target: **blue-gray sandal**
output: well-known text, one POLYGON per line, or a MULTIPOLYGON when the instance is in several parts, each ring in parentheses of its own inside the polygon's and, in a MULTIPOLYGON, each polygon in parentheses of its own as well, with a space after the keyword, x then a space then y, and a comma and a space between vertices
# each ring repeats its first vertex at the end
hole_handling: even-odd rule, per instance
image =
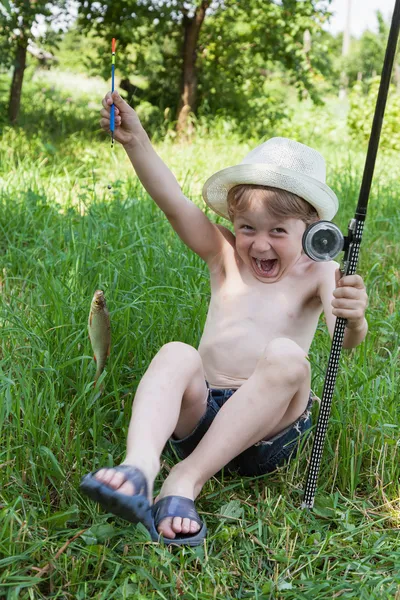
POLYGON ((180 496, 166 496, 154 504, 152 508, 153 526, 150 533, 154 541, 161 539, 166 545, 183 545, 196 546, 201 545, 206 536, 207 530, 205 523, 202 521, 195 508, 194 501, 188 498, 180 496), (157 528, 160 522, 167 517, 175 517, 188 518, 198 523, 202 527, 196 534, 177 534, 174 539, 167 538, 161 535, 157 532, 157 528))
POLYGON ((125 481, 130 481, 133 485, 135 489, 135 494, 131 496, 124 494, 97 480, 94 476, 96 472, 90 473, 83 478, 80 485, 80 489, 90 498, 101 505, 105 510, 134 523, 142 522, 149 531, 152 529, 152 522, 151 507, 148 498, 148 488, 146 478, 140 469, 129 465, 119 465, 112 468, 116 471, 123 472, 125 477, 125 481))

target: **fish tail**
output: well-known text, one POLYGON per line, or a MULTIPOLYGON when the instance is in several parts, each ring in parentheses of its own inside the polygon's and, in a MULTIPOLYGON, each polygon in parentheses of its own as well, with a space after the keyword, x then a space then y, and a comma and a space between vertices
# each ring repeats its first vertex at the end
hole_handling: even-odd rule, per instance
POLYGON ((103 370, 103 369, 100 364, 99 366, 98 364, 94 379, 94 384, 95 388, 97 386, 97 382, 103 370))

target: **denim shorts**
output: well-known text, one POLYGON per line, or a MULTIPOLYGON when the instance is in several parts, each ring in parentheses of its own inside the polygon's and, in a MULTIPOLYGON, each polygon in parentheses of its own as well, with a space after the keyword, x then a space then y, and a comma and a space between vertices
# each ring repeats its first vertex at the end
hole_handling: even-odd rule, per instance
MULTIPOLYGON (((269 439, 260 441, 242 452, 225 466, 225 470, 245 476, 257 476, 271 472, 289 460, 297 451, 301 437, 310 429, 312 424, 311 415, 311 410, 313 399, 311 392, 309 400, 305 411, 295 422, 269 439)), ((206 411, 193 431, 183 439, 170 439, 170 445, 180 459, 186 458, 195 448, 206 433, 218 412, 234 393, 237 389, 215 389, 209 388, 206 411)))

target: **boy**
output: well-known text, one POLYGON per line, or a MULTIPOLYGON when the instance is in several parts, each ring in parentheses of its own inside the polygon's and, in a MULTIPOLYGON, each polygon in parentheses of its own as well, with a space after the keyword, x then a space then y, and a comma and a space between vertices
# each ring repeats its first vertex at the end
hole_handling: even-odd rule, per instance
POLYGON ((103 99, 101 126, 109 131, 110 104, 115 103, 115 139, 123 145, 141 182, 183 241, 208 264, 211 284, 211 301, 204 330, 198 350, 179 342, 171 342, 162 347, 150 364, 137 389, 128 434, 126 458, 122 465, 110 469, 104 468, 83 478, 81 489, 108 510, 131 521, 144 523, 154 540, 162 537, 166 543, 197 545, 205 538, 206 528, 195 509, 194 502, 206 481, 223 467, 247 475, 259 475, 271 471, 288 459, 296 448, 300 435, 310 428, 310 371, 307 354, 323 309, 331 337, 337 315, 348 320, 343 347, 352 348, 361 343, 367 332, 365 314, 367 296, 362 279, 357 275, 340 278, 337 262, 312 262, 302 251, 302 236, 307 225, 319 219, 332 219, 338 208, 337 197, 325 183, 325 161, 319 153, 299 143, 282 138, 273 138, 250 152, 240 165, 224 169, 211 177, 204 186, 203 195, 208 205, 219 214, 231 219, 235 234, 225 227, 212 223, 199 208, 185 197, 171 172, 155 152, 135 112, 115 91, 103 99), (160 455, 168 439, 183 460, 173 467, 152 506, 152 486, 160 467, 160 455))

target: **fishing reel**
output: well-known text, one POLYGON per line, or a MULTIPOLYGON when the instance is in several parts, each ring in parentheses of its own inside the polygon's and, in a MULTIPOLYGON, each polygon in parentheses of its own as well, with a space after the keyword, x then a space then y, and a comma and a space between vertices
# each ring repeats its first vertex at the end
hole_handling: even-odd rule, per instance
POLYGON ((313 260, 319 262, 332 260, 342 251, 346 249, 347 238, 345 238, 338 227, 329 221, 322 220, 312 224, 306 229, 303 235, 302 242, 303 249, 307 256, 313 260))

